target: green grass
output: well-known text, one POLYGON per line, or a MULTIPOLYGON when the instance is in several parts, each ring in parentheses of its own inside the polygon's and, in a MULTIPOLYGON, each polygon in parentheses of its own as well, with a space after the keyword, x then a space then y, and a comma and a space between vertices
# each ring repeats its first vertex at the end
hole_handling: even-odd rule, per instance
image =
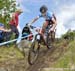
MULTIPOLYGON (((64 40, 62 40, 62 41, 54 43, 54 47, 55 45, 57 50, 53 52, 55 53, 53 54, 56 58, 57 53, 60 52, 61 53, 60 49, 58 52, 59 47, 62 47, 60 48, 64 47, 64 50, 62 55, 60 55, 60 57, 56 60, 55 61, 52 65, 52 66, 49 67, 56 68, 75 68, 75 41, 72 41, 68 43, 64 40)), ((18 47, 14 47, 14 45, 11 47, 0 47, 0 62, 7 60, 14 59, 12 60, 16 59, 19 59, 24 58, 23 54, 16 48, 18 47)), ((63 70, 66 71, 75 71, 73 70, 63 70)))
MULTIPOLYGON (((63 54, 56 62, 53 66, 53 67, 58 68, 70 68, 74 67, 75 69, 75 41, 73 41, 69 43, 68 46, 64 47, 67 48, 65 52, 63 54)), ((59 46, 61 44, 60 42, 59 46)), ((58 44, 57 43, 57 45, 58 45, 58 44)))
POLYGON ((11 47, 0 47, 0 61, 6 61, 4 60, 14 59, 12 58, 17 59, 23 58, 23 56, 21 52, 17 49, 18 48, 13 46, 11 47))

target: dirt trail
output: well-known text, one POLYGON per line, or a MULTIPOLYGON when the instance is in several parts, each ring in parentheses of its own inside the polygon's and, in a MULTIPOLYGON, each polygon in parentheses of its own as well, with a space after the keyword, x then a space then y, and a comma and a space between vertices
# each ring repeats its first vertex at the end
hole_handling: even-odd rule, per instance
POLYGON ((45 49, 47 50, 42 50, 40 53, 39 57, 37 61, 34 65, 30 66, 29 66, 27 71, 41 71, 41 69, 45 68, 49 68, 50 67, 63 55, 63 51, 62 47, 59 47, 58 49, 55 47, 53 47, 53 48, 49 50, 45 49))
POLYGON ((52 47, 52 48, 48 50, 47 48, 41 48, 39 57, 35 64, 33 65, 29 65, 27 61, 27 55, 28 55, 26 51, 26 57, 23 59, 12 59, 4 62, 0 62, 0 71, 42 71, 43 68, 50 68, 59 58, 63 55, 64 51, 63 47, 52 47))

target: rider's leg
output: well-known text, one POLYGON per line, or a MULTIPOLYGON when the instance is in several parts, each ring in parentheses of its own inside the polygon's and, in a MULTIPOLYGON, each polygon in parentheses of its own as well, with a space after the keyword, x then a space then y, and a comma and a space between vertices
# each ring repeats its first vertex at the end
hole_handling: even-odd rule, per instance
POLYGON ((41 32, 42 38, 43 36, 44 43, 47 47, 48 48, 49 48, 44 37, 44 35, 46 28, 47 27, 49 22, 47 21, 46 20, 43 24, 41 32))
POLYGON ((49 21, 45 21, 43 24, 42 28, 45 32, 45 30, 49 23, 49 21))
POLYGON ((43 24, 41 33, 45 34, 43 33, 45 32, 47 25, 48 27, 49 21, 45 21, 43 24))
POLYGON ((54 42, 55 40, 55 36, 56 28, 55 30, 50 32, 51 36, 51 41, 54 42))

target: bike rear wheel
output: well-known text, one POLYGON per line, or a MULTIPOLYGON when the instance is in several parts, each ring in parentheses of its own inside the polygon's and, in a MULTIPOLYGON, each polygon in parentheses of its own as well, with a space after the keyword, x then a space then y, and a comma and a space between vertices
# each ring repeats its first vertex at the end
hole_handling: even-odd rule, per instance
POLYGON ((52 42, 51 39, 51 35, 52 34, 48 33, 46 38, 47 46, 48 44, 48 49, 50 49, 52 47, 51 42, 52 42))
POLYGON ((32 44, 30 50, 29 49, 28 61, 29 64, 32 65, 36 62, 37 58, 38 58, 40 45, 39 46, 39 41, 35 40, 32 44))

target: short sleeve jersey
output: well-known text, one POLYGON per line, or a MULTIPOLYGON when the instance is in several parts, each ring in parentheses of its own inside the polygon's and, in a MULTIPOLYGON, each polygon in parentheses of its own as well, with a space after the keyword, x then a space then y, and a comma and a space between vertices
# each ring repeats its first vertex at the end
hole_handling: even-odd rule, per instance
POLYGON ((51 20, 53 16, 53 13, 51 12, 47 12, 45 16, 44 16, 41 14, 37 17, 39 18, 44 17, 45 19, 46 20, 51 20))

